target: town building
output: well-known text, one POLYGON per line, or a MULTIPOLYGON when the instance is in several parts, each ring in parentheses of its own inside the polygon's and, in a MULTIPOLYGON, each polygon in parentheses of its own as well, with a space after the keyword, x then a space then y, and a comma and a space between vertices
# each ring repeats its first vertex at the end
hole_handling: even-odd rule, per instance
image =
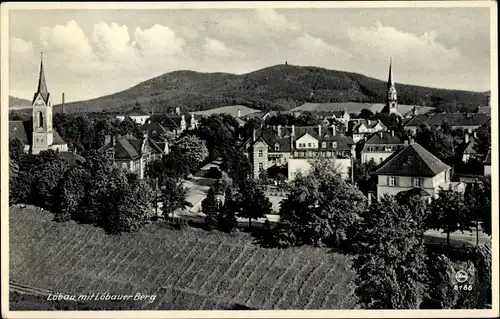
POLYGON ((407 120, 403 129, 412 134, 416 134, 419 128, 423 125, 431 127, 440 128, 446 123, 451 129, 455 129, 459 128, 469 132, 471 132, 483 125, 491 121, 490 115, 485 113, 445 113, 423 114, 418 114, 407 120))
POLYGON ((377 199, 380 199, 384 194, 395 195, 403 191, 408 191, 414 188, 422 189, 432 197, 436 197, 441 188, 446 190, 450 188, 451 180, 451 168, 420 145, 416 143, 411 143, 390 156, 375 169, 374 173, 377 177, 377 199))
MULTIPOLYGON (((385 131, 380 131, 370 135, 363 141, 359 143, 359 150, 357 157, 362 163, 366 163, 373 160, 375 164, 379 164, 388 158, 392 154, 405 146, 405 142, 400 136, 393 131, 389 132, 385 131)), ((406 145, 409 145, 407 140, 406 145)))
POLYGON ((470 134, 467 132, 465 132, 464 135, 463 151, 462 158, 462 162, 466 163, 470 160, 469 159, 474 157, 478 154, 475 150, 475 144, 476 146, 475 138, 470 138, 470 134))
POLYGON ((354 142, 357 143, 362 140, 364 140, 368 136, 376 132, 383 131, 387 131, 387 127, 379 120, 362 120, 356 122, 352 128, 350 133, 354 142))
POLYGON ((162 114, 152 115, 149 122, 146 122, 145 128, 152 128, 153 131, 155 127, 158 129, 158 133, 161 129, 159 129, 155 126, 151 125, 151 123, 156 123, 162 126, 169 136, 177 137, 185 131, 188 130, 195 130, 198 126, 198 121, 195 117, 194 113, 190 114, 189 120, 187 120, 185 114, 181 114, 178 107, 175 114, 162 114))
POLYGON ((168 142, 157 142, 145 133, 141 139, 131 135, 122 136, 118 135, 114 136, 108 135, 105 138, 104 144, 98 151, 105 154, 111 158, 117 166, 127 172, 135 173, 140 179, 144 178, 146 167, 148 163, 161 159, 164 155, 168 154, 168 142))
POLYGON ((354 143, 351 137, 336 134, 336 126, 326 126, 322 125, 314 126, 279 126, 260 128, 254 131, 253 136, 245 141, 242 146, 252 165, 253 174, 254 178, 259 178, 263 170, 267 171, 274 166, 282 167, 286 166, 289 180, 300 170, 305 171, 310 167, 310 161, 318 159, 333 159, 340 166, 339 173, 344 176, 349 176, 349 170, 351 159, 354 155, 354 143), (349 165, 342 165, 343 161, 349 165))
POLYGON ((131 118, 132 120, 140 125, 146 124, 145 123, 151 116, 152 115, 138 108, 135 108, 123 114, 121 114, 115 117, 120 121, 122 121, 127 117, 131 118))

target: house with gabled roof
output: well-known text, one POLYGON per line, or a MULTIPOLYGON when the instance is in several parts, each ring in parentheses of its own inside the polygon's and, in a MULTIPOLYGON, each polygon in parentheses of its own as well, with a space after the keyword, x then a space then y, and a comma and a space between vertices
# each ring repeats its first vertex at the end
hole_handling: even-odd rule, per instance
POLYGON ((446 122, 451 129, 461 128, 466 131, 472 132, 481 126, 491 121, 491 117, 490 114, 482 113, 445 113, 423 114, 416 115, 405 121, 403 125, 405 130, 414 134, 416 134, 418 129, 423 125, 431 127, 440 128, 446 122))
POLYGON ((98 151, 110 157, 118 167, 128 172, 136 173, 140 179, 144 178, 145 169, 148 163, 158 160, 168 153, 168 143, 166 142, 160 143, 151 138, 145 133, 141 139, 131 135, 122 136, 118 135, 114 136, 106 135, 104 144, 98 151))
POLYGON ((358 122, 352 127, 351 132, 352 138, 355 143, 357 143, 362 140, 367 136, 380 131, 387 131, 387 127, 379 120, 363 120, 358 122))
POLYGON ((141 125, 145 124, 147 120, 152 116, 148 113, 139 108, 135 108, 123 114, 117 115, 116 117, 119 121, 123 121, 126 117, 129 117, 134 121, 140 125, 141 125))
POLYGON ((358 154, 357 156, 361 163, 366 163, 372 160, 377 164, 381 163, 391 155, 395 152, 402 148, 406 145, 409 145, 407 140, 405 144, 405 140, 393 131, 389 132, 385 131, 380 131, 370 135, 365 138, 367 139, 360 142, 358 148, 358 154))
POLYGON ((428 193, 430 197, 436 197, 441 189, 449 189, 451 182, 451 168, 420 145, 416 143, 411 143, 390 156, 375 169, 374 173, 377 177, 377 198, 380 199, 384 194, 395 195, 400 192, 418 188, 428 193))

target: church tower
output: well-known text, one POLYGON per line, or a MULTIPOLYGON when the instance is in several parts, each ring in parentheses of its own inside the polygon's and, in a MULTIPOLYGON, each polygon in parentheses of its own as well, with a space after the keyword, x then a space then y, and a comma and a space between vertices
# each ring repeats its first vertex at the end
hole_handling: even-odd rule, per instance
POLYGON ((37 92, 35 93, 32 101, 33 115, 32 152, 33 154, 37 154, 41 151, 48 150, 53 143, 52 116, 52 107, 50 95, 47 88, 43 65, 43 54, 41 60, 37 92))
POLYGON ((392 72, 392 57, 390 61, 389 72, 389 76, 387 84, 387 92, 386 109, 389 114, 395 113, 398 114, 397 103, 397 93, 392 72))

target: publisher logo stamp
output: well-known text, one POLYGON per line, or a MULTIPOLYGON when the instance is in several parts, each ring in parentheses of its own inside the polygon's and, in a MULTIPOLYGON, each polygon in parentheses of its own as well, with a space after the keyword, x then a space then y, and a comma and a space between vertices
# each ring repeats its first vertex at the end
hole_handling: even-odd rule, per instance
POLYGON ((455 278, 458 283, 463 283, 467 281, 469 276, 468 276, 467 272, 463 270, 459 270, 455 275, 455 278))

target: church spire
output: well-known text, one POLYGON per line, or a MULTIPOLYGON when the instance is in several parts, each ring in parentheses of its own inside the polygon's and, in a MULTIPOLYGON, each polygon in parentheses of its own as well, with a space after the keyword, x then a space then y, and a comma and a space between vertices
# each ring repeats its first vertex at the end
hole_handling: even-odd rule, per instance
POLYGON ((34 98, 36 99, 36 98, 39 94, 47 104, 48 100, 49 94, 47 87, 47 85, 44 72, 43 63, 43 52, 41 52, 41 56, 40 71, 39 75, 38 88, 34 98))
POLYGON ((394 82, 393 76, 392 73, 392 57, 390 58, 389 73, 388 81, 387 85, 389 89, 390 87, 395 85, 394 82))

